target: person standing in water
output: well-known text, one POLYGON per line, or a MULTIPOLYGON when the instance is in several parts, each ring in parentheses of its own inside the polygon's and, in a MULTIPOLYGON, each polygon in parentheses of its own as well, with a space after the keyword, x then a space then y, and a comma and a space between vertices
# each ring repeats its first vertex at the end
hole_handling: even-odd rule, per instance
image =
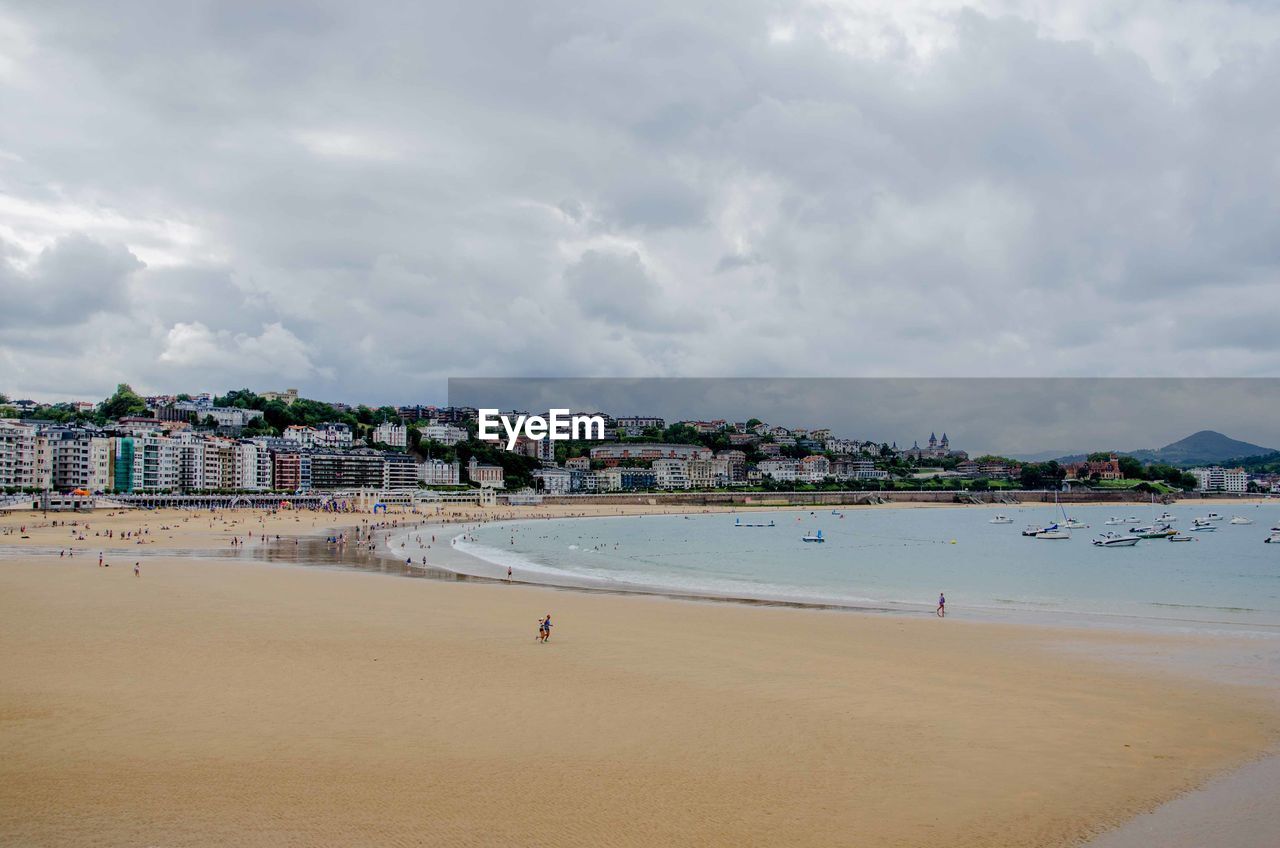
POLYGON ((946 612, 945 611, 946 600, 944 594, 940 592, 936 613, 938 617, 945 617, 946 612))
POLYGON ((512 580, 512 568, 509 566, 507 570, 506 579, 509 584, 512 580))

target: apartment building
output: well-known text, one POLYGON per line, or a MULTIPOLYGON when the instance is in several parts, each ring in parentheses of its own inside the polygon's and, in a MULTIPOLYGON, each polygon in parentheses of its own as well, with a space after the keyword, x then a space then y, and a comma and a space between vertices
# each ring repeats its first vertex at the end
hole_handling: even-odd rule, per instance
POLYGON ((373 443, 380 443, 395 448, 406 448, 408 444, 408 429, 406 425, 386 422, 377 426, 373 432, 373 443))
POLYGON ((445 485, 455 486, 460 484, 460 466, 457 461, 447 462, 436 459, 429 459, 417 465, 417 479, 425 486, 445 485))
POLYGON ((446 446, 452 446, 467 439, 467 433, 465 429, 445 424, 435 424, 420 428, 422 441, 434 441, 446 446))
POLYGON ((656 488, 663 489, 688 489, 692 486, 688 472, 688 461, 679 459, 658 459, 653 462, 652 467, 656 488))
POLYGON ((1245 493, 1248 489, 1248 474, 1243 468, 1227 469, 1217 466, 1203 468, 1196 468, 1189 470, 1197 479, 1197 489, 1204 491, 1220 491, 1234 493, 1245 493))

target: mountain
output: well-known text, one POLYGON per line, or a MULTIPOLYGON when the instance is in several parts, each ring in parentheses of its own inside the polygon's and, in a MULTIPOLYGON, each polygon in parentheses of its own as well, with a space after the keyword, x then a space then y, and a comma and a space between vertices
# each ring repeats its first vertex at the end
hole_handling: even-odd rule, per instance
POLYGON ((1207 464, 1220 464, 1230 460, 1273 453, 1277 449, 1264 447, 1230 438, 1216 431, 1203 430, 1156 450, 1143 450, 1130 452, 1131 456, 1144 462, 1158 462, 1181 466, 1189 466, 1207 464))

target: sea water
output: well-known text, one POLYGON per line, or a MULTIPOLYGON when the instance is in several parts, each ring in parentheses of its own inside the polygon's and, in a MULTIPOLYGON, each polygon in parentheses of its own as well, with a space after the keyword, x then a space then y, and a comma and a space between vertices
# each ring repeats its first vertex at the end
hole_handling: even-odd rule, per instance
MULTIPOLYGON (((1004 612, 1020 615, 1083 615, 1262 628, 1280 627, 1280 544, 1263 544, 1280 518, 1280 504, 1236 505, 1212 531, 1189 533, 1195 541, 1144 540, 1128 548, 1097 548, 1090 541, 1105 531, 1124 533, 1134 525, 1104 526, 1109 517, 1134 517, 1149 525, 1155 516, 1149 505, 1123 504, 1066 509, 1072 518, 1090 525, 1062 541, 1023 537, 1023 528, 1063 519, 1062 510, 1053 506, 826 509, 513 521, 479 526, 457 548, 516 571, 518 580, 702 596, 894 609, 931 609, 943 591, 952 610, 1004 612), (803 535, 822 530, 824 543, 803 542, 803 535), (1252 525, 1229 525, 1233 513, 1253 519, 1252 525), (1014 524, 990 524, 997 511, 1013 519, 1014 524), (756 524, 774 522, 774 527, 736 527, 735 519, 756 524)), ((1179 532, 1187 533, 1195 517, 1207 515, 1209 506, 1169 506, 1179 532)))

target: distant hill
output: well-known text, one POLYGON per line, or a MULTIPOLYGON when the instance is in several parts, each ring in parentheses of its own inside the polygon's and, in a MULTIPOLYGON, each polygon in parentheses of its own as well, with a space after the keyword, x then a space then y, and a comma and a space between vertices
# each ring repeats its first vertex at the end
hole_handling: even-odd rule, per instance
POLYGON ((1181 466, 1189 466, 1207 464, 1220 464, 1230 460, 1273 453, 1277 450, 1229 438, 1217 431, 1203 430, 1156 450, 1131 451, 1130 455, 1144 462, 1158 462, 1181 466))
MULTIPOLYGON (((1118 455, 1127 455, 1146 463, 1159 463, 1187 467, 1210 464, 1220 464, 1249 457, 1269 457, 1277 450, 1233 439, 1215 431, 1203 430, 1158 449, 1148 449, 1128 451, 1112 451, 1118 455)), ((1086 458, 1086 454, 1061 451, 1042 451, 1034 454, 1018 454, 1011 457, 1024 462, 1044 462, 1055 460, 1062 464, 1081 462, 1086 458)))

